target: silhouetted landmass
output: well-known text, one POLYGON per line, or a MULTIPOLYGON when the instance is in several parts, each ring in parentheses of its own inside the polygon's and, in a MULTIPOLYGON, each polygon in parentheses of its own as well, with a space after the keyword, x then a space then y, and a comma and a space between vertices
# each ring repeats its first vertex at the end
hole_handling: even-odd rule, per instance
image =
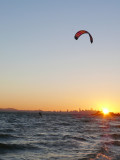
POLYGON ((0 112, 42 112, 42 110, 20 110, 12 108, 0 108, 0 112))
POLYGON ((114 117, 120 117, 120 113, 109 112, 109 114, 105 115, 104 114, 102 111, 92 110, 78 110, 80 111, 75 110, 67 111, 69 110, 65 111, 49 111, 35 110, 20 110, 12 108, 0 108, 0 112, 34 112, 38 113, 36 112, 40 113, 44 113, 42 112, 49 113, 54 113, 58 114, 56 113, 61 114, 59 113, 64 114, 64 113, 67 114, 77 115, 79 118, 80 115, 93 116, 99 116, 114 117))
POLYGON ((11 108, 0 108, 0 111, 7 112, 15 112, 19 110, 12 108, 11 108))

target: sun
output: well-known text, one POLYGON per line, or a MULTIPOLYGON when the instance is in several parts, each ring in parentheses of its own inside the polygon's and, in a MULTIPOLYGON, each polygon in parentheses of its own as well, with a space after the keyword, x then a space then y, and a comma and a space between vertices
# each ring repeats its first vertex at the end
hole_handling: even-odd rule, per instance
POLYGON ((109 110, 107 108, 103 108, 103 113, 106 114, 104 115, 109 114, 109 110))

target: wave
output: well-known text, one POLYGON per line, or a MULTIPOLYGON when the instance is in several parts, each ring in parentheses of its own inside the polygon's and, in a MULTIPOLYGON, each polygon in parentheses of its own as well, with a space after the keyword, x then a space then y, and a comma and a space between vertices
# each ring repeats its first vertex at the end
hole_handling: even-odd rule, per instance
POLYGON ((108 155, 101 154, 103 153, 98 153, 95 158, 90 158, 90 160, 111 160, 113 158, 106 156, 108 155))
POLYGON ((66 134, 63 138, 63 140, 71 139, 79 141, 87 141, 85 138, 73 136, 67 135, 66 134))
POLYGON ((106 145, 109 145, 120 146, 120 141, 108 141, 110 142, 105 142, 106 145))
POLYGON ((111 134, 110 136, 114 139, 120 139, 120 134, 111 134))
POLYGON ((115 128, 120 128, 120 125, 113 125, 110 127, 115 128))
POLYGON ((8 132, 6 133, 10 132, 8 133, 13 132, 11 133, 15 132, 15 129, 11 128, 12 129, 8 128, 4 128, 6 129, 0 129, 0 132, 8 132))
POLYGON ((111 160, 111 157, 109 157, 109 152, 108 148, 104 145, 102 146, 99 148, 100 147, 97 148, 96 146, 96 149, 94 151, 96 150, 96 154, 95 152, 87 154, 85 157, 86 158, 82 158, 78 160, 89 160, 87 159, 92 160, 111 160))
POLYGON ((113 159, 110 157, 110 153, 111 153, 108 147, 109 146, 106 146, 105 144, 103 145, 99 148, 98 149, 95 155, 92 156, 88 159, 91 160, 109 160, 113 159))
POLYGON ((11 151, 15 150, 13 151, 18 150, 22 150, 33 149, 31 150, 36 149, 38 149, 38 147, 36 147, 30 144, 10 144, 0 143, 0 151, 3 151, 1 152, 0 153, 11 151))
POLYGON ((17 138, 17 137, 10 134, 0 134, 0 139, 6 139, 13 138, 17 138))
POLYGON ((71 124, 72 123, 63 122, 61 123, 56 123, 56 125, 60 126, 58 125, 62 126, 60 125, 65 126, 70 126, 71 124))

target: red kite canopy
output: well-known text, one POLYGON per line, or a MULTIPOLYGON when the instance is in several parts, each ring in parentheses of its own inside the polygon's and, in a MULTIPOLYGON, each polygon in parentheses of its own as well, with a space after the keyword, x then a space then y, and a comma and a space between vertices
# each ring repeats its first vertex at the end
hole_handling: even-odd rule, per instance
POLYGON ((88 31, 82 30, 81 30, 79 31, 75 34, 74 38, 77 40, 81 35, 86 33, 89 34, 91 44, 93 41, 93 39, 91 35, 88 31))

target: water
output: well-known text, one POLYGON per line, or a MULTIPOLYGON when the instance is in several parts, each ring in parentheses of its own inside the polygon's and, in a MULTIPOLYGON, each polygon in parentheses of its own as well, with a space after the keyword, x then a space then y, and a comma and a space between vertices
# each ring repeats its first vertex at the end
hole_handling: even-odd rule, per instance
POLYGON ((10 113, 8 112, 0 112, 0 160, 120 160, 120 117, 115 118, 85 117, 79 117, 68 114, 43 113, 42 119, 38 113, 23 112, 25 113, 17 112, 10 113))

